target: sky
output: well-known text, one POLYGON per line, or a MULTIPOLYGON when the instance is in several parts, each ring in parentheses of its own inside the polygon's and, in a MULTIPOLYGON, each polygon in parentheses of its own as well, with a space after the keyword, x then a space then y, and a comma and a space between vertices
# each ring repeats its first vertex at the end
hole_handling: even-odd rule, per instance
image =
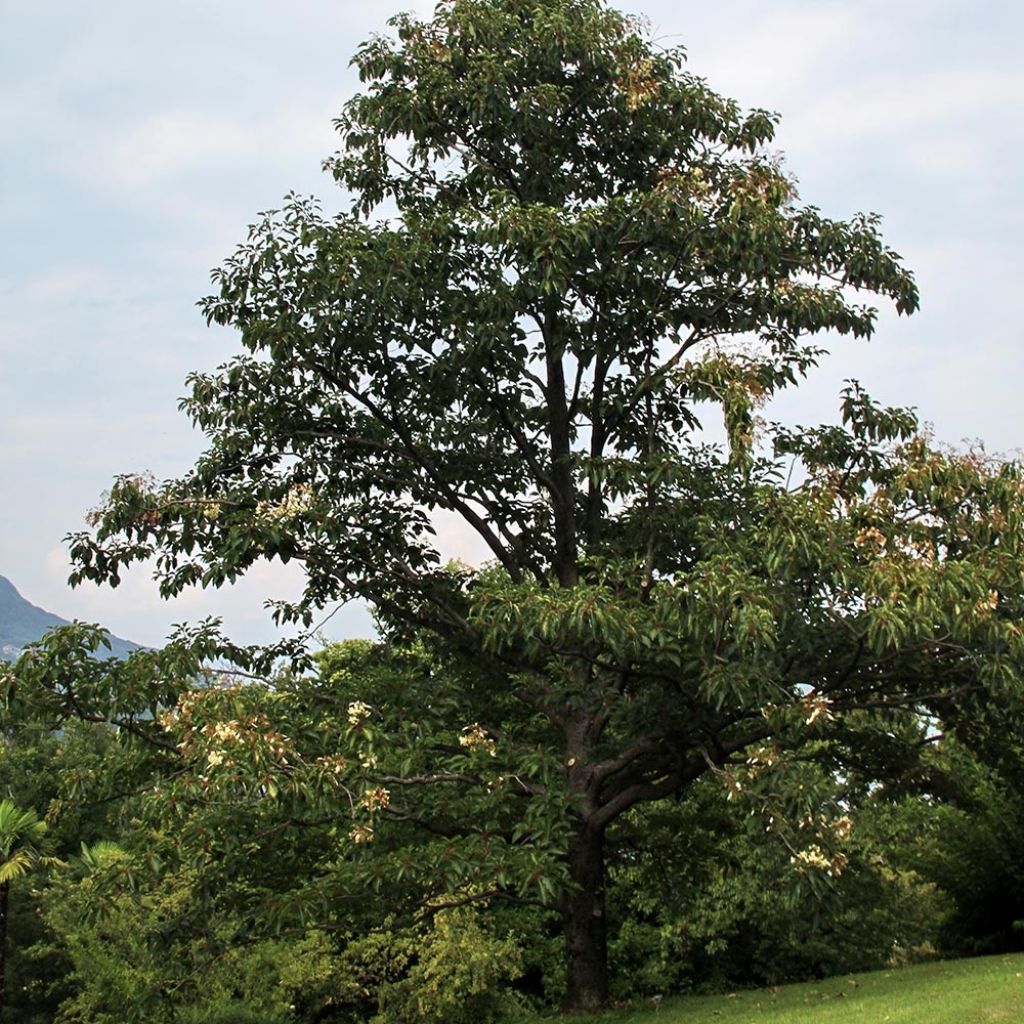
MULTIPOLYGON (((68 588, 64 534, 79 529, 116 473, 148 470, 161 479, 186 472, 204 444, 177 408, 188 371, 216 367, 238 348, 232 332, 207 328, 194 303, 210 291, 209 272, 232 252, 259 211, 278 206, 289 191, 336 199, 319 162, 337 148, 331 120, 359 86, 348 61, 358 44, 403 8, 429 17, 433 3, 281 0, 92 0, 0 0, 0 567, 29 600, 66 617, 99 622, 133 641, 157 646, 175 623, 221 614, 230 635, 243 642, 265 642, 276 635, 262 601, 298 591, 297 568, 261 567, 230 591, 191 593, 164 603, 143 568, 132 572, 118 589, 68 588)), ((799 183, 801 199, 838 218, 869 210, 883 215, 883 235, 915 272, 922 295, 922 310, 909 320, 884 310, 871 343, 836 340, 830 356, 806 384, 772 406, 771 417, 807 424, 835 419, 841 381, 856 376, 879 401, 914 406, 945 443, 981 438, 989 451, 1012 453, 1024 444, 1024 329, 1018 307, 1024 296, 1024 61, 1024 5, 1008 0, 775 0, 719 0, 714 4, 621 0, 619 9, 646 16, 659 44, 686 46, 690 69, 745 106, 773 109, 782 116, 776 144, 799 183)), ((349 604, 324 629, 334 638, 372 633, 366 610, 349 604)), ((443 525, 451 552, 473 556, 451 524, 443 525)))

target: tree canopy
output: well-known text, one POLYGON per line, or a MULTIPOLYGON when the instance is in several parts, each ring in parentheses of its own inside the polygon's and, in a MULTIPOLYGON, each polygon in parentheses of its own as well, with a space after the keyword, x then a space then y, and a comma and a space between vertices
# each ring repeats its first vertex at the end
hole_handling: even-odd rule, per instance
MULTIPOLYGON (((1016 465, 934 446, 909 411, 879 407, 852 381, 841 398, 841 425, 799 429, 763 422, 758 411, 781 389, 798 383, 819 357, 825 335, 871 336, 879 297, 910 314, 919 302, 912 276, 883 241, 873 214, 837 221, 800 202, 794 182, 771 152, 775 115, 742 110, 686 70, 683 50, 654 46, 641 24, 593 0, 451 0, 428 22, 403 14, 354 56, 364 87, 337 119, 341 150, 326 162, 346 203, 336 216, 301 196, 263 217, 215 276, 216 292, 202 303, 208 320, 238 330, 242 353, 214 373, 193 375, 182 407, 208 438, 208 450, 181 479, 118 478, 88 531, 70 539, 76 578, 116 584, 126 566, 151 558, 163 594, 229 583, 260 559, 300 560, 307 582, 299 600, 276 605, 280 620, 309 623, 324 604, 358 597, 370 603, 393 644, 422 643, 449 667, 427 709, 452 715, 415 739, 436 768, 412 758, 385 783, 367 761, 340 783, 370 794, 418 777, 471 788, 496 781, 479 765, 455 769, 452 757, 500 758, 518 809, 511 818, 465 817, 457 831, 483 848, 492 834, 509 848, 545 843, 562 872, 537 871, 531 896, 557 909, 565 924, 568 1007, 592 1009, 606 1000, 605 833, 636 804, 681 793, 707 775, 777 811, 797 865, 839 871, 843 826, 808 810, 799 783, 787 788, 788 753, 813 741, 824 762, 884 764, 936 721, 1018 692, 1022 476, 1016 465), (437 537, 437 514, 454 514, 492 556, 482 567, 450 562, 437 537), (702 421, 721 413, 728 444, 712 444, 702 421)), ((388 710, 368 706, 355 717, 402 723, 419 698, 397 691, 388 710)))

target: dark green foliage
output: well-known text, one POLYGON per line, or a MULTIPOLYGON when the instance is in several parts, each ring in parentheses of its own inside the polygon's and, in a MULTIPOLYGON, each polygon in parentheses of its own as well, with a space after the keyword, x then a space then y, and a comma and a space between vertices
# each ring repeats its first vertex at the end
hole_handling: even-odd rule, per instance
POLYGON ((52 884, 46 898, 46 921, 64 943, 74 968, 70 979, 74 992, 61 1006, 57 1021, 106 1024, 114 1022, 231 1021, 265 1024, 292 1019, 291 1007, 305 998, 306 1019, 316 1019, 323 1002, 324 980, 332 975, 337 952, 323 936, 313 931, 293 938, 255 937, 248 933, 244 912, 226 913, 210 897, 197 872, 181 867, 146 871, 142 858, 110 842, 83 849, 71 872, 52 884))
POLYGON ((51 1024, 59 1005, 74 992, 68 976, 72 967, 61 944, 47 927, 41 916, 43 879, 27 879, 11 885, 9 918, 8 922, 6 968, 7 972, 4 1020, 18 1024, 51 1024))
POLYGON ((739 814, 725 787, 709 782, 697 787, 681 805, 659 805, 632 813, 619 835, 620 848, 611 868, 612 945, 620 997, 691 989, 712 990, 771 984, 870 969, 936 955, 953 902, 925 875, 907 866, 898 846, 907 839, 901 820, 915 811, 872 801, 849 815, 849 836, 843 845, 845 863, 841 871, 810 875, 795 869, 792 851, 768 830, 761 814, 739 814))
POLYGON ((993 748, 977 754, 948 738, 937 746, 927 765, 927 775, 918 785, 930 792, 928 799, 906 800, 907 829, 892 845, 900 863, 933 881, 949 898, 953 908, 938 940, 946 954, 961 956, 1024 950, 1024 803, 1020 789, 985 763, 993 748))
MULTIPOLYGON (((25 793, 59 786, 54 802, 61 835, 96 829, 104 819, 80 813, 115 779, 127 784, 131 757, 149 783, 102 807, 118 809, 123 845, 91 844, 64 879, 54 879, 44 900, 50 935, 27 929, 43 991, 69 956, 73 967, 48 1005, 64 1000, 67 1021, 158 1020, 164 1006, 201 1014, 277 1015, 292 1005, 297 1020, 308 1021, 409 1020, 411 1000, 424 1000, 417 1013, 445 1020, 447 992, 458 990, 479 1020, 520 998, 548 1004, 562 992, 557 912, 514 900, 514 883, 533 893, 532 871, 558 877, 558 835, 502 833, 520 822, 525 791, 485 785, 528 763, 513 747, 531 736, 529 722, 464 746, 451 724, 485 712, 488 692, 466 666, 444 664, 422 647, 396 652, 362 641, 326 649, 315 677, 280 676, 273 689, 239 684, 184 691, 160 727, 179 742, 185 763, 154 761, 137 739, 71 725, 63 736, 16 747, 25 793), (432 908, 465 900, 464 907, 439 914, 469 923, 454 932, 437 933, 432 908), (490 821, 489 850, 455 826, 490 821), (349 806, 386 784, 388 804, 349 806), (470 932, 479 970, 465 966, 460 944, 470 932), (362 828, 372 829, 371 843, 353 839, 362 828), (417 955, 433 948, 433 968, 417 955)), ((984 919, 957 916, 979 908, 978 893, 1012 891, 1013 831, 1002 813, 1009 793, 949 740, 886 791, 865 789, 850 775, 842 793, 856 804, 807 821, 805 809, 827 810, 839 797, 828 744, 816 740, 769 769, 763 751, 748 764, 706 775, 682 800, 634 808, 609 834, 608 854, 613 992, 619 996, 772 983, 917 959, 935 949, 991 948, 992 930, 984 919), (766 831, 778 798, 805 789, 779 826, 766 831), (793 863, 796 854, 817 849, 842 871, 793 863), (933 792, 972 811, 937 802, 933 792)), ((535 826, 549 829, 559 816, 548 809, 535 826)), ((918 742, 922 731, 908 728, 901 743, 918 742)), ((546 778, 519 774, 522 784, 546 778)))
POLYGON ((177 1018, 178 1024, 284 1024, 289 1018, 281 1013, 251 1007, 239 1001, 228 1003, 220 1007, 212 1007, 206 1003, 193 1008, 179 1011, 177 1018))

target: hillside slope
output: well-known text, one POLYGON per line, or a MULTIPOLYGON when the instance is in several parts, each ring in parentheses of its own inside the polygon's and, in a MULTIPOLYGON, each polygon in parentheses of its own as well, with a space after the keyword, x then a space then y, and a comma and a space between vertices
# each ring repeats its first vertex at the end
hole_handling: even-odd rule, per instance
POLYGON ((645 1000, 632 1008, 589 1017, 545 1017, 545 1024, 1010 1024, 1024 1020, 1024 953, 970 959, 936 962, 863 974, 841 976, 815 982, 709 996, 686 996, 667 999, 658 1006, 645 1000))
MULTIPOLYGON (((68 624, 68 620, 32 604, 21 595, 10 580, 0 574, 0 659, 13 661, 25 645, 41 638, 46 631, 55 627, 68 624)), ((123 658, 140 646, 111 635, 112 655, 123 658)))

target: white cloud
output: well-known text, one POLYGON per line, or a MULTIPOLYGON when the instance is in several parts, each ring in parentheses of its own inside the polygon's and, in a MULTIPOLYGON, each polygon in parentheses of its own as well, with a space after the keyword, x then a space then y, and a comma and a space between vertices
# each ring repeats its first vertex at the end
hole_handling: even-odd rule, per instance
POLYGON ((431 522, 435 531, 437 548, 443 559, 455 559, 475 566, 495 558, 494 553, 480 535, 460 516, 453 512, 435 510, 431 515, 431 522))
MULTIPOLYGON (((801 106, 787 121, 791 130, 818 144, 840 143, 851 144, 885 139, 905 144, 909 136, 913 141, 926 136, 933 146, 967 127, 976 129, 975 135, 989 134, 993 119, 1004 120, 1007 114, 1024 104, 1024 74, 973 68, 954 70, 923 70, 916 73, 904 70, 872 75, 867 81, 847 83, 824 94, 816 93, 812 101, 801 106)), ((1022 129, 1011 121, 1006 124, 1006 129, 1019 135, 1022 129)))
POLYGON ((43 303, 63 303, 73 301, 90 300, 109 291, 113 284, 108 274, 98 268, 83 266, 55 266, 29 278, 23 287, 24 295, 29 301, 43 303))
POLYGON ((96 179, 114 186, 149 187, 198 169, 206 171, 221 164, 241 162, 256 156, 256 140, 252 127, 230 119, 188 110, 158 112, 126 126, 93 153, 91 173, 96 179))
MULTIPOLYGON (((122 638, 157 647, 169 636, 175 623, 199 621, 210 616, 221 618, 225 635, 240 643, 262 642, 274 635, 297 635, 294 628, 277 632, 263 603, 270 597, 290 600, 300 596, 304 577, 298 563, 256 563, 236 585, 218 590, 190 587, 172 601, 161 598, 152 575, 152 564, 141 564, 126 572, 117 589, 86 583, 73 590, 66 585, 71 563, 63 546, 47 551, 44 576, 36 584, 30 600, 64 617, 100 623, 122 638)), ((375 635, 367 609, 356 602, 343 606, 330 620, 323 631, 333 639, 375 635)))
MULTIPOLYGON (((854 46, 871 33, 870 19, 858 6, 821 4, 810 7, 798 4, 759 4, 741 5, 742 14, 721 12, 721 20, 730 22, 727 31, 704 31, 703 38, 690 42, 685 34, 679 41, 688 46, 691 69, 708 78, 712 87, 749 105, 774 106, 802 93, 818 71, 832 61, 837 48, 854 46)), ((673 10, 673 21, 678 19, 678 13, 673 10)))

